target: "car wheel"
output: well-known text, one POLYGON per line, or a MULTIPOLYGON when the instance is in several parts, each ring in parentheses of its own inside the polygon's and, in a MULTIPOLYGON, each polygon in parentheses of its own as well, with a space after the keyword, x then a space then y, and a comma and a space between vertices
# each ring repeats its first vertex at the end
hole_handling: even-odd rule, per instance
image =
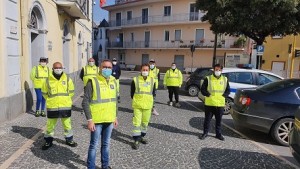
POLYGON ((197 86, 193 85, 191 85, 190 87, 189 85, 188 92, 190 96, 197 96, 199 91, 199 88, 197 86))
POLYGON ((293 127, 294 123, 293 124, 294 120, 291 118, 286 118, 279 120, 273 127, 271 132, 272 132, 271 134, 274 140, 276 141, 280 144, 284 146, 288 146, 288 140, 289 134, 293 127))
POLYGON ((230 114, 232 100, 229 98, 225 98, 225 102, 224 113, 222 114, 226 115, 230 114))

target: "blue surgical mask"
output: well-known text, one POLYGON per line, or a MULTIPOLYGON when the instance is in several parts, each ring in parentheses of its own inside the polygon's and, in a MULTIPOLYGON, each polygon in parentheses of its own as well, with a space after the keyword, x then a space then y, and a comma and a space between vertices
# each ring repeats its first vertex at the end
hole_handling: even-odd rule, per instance
POLYGON ((108 78, 112 73, 112 69, 109 69, 106 68, 102 69, 102 75, 106 78, 108 78))

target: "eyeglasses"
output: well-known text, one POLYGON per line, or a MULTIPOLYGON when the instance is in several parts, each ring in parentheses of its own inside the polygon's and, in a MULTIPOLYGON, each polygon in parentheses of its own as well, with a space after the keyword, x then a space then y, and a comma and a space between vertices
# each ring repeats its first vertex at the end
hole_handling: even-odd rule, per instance
POLYGON ((63 67, 53 67, 53 69, 63 69, 63 67))

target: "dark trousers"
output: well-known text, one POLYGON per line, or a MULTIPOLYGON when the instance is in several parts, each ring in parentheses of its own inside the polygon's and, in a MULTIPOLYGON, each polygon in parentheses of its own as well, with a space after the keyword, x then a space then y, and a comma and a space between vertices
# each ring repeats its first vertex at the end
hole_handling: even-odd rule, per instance
POLYGON ((215 123, 216 127, 215 128, 216 136, 220 136, 221 134, 221 124, 222 116, 224 111, 224 107, 207 106, 205 106, 205 117, 204 124, 203 129, 204 127, 203 133, 206 134, 209 132, 210 124, 211 118, 212 120, 213 115, 215 116, 216 124, 215 123))
POLYGON ((175 100, 177 104, 179 101, 179 87, 177 86, 167 86, 169 94, 169 99, 171 103, 173 99, 173 93, 175 96, 175 100))

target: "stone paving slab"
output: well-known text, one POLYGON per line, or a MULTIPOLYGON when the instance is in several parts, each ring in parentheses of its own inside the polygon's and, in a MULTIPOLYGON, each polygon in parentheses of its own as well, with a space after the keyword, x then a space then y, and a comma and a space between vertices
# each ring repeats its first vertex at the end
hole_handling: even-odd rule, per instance
MULTIPOLYGON (((111 166, 115 169, 144 169, 161 168, 165 169, 200 168, 205 169, 214 168, 266 168, 285 169, 294 168, 283 161, 268 153, 255 145, 250 141, 243 138, 228 128, 223 127, 223 133, 226 139, 224 142, 214 138, 214 126, 212 125, 210 137, 202 141, 198 137, 202 131, 202 127, 204 119, 204 113, 193 107, 186 102, 182 102, 182 106, 180 109, 166 105, 168 98, 167 90, 158 90, 156 109, 161 115, 152 117, 147 136, 150 144, 144 145, 140 145, 140 150, 132 150, 131 146, 132 142, 131 134, 132 126, 132 117, 131 100, 129 95, 130 91, 130 81, 125 78, 121 80, 122 84, 121 89, 121 102, 119 105, 119 126, 113 132, 111 143, 111 166)), ((76 108, 72 115, 72 121, 74 132, 74 141, 78 142, 78 147, 72 148, 64 144, 63 132, 60 123, 58 124, 55 135, 56 140, 53 147, 46 151, 41 150, 43 139, 42 135, 18 158, 13 162, 9 168, 21 169, 30 168, 86 168, 85 165, 89 143, 89 132, 86 127, 86 121, 84 116, 81 112, 81 98, 73 104, 76 108)), ((9 123, 4 125, 13 125, 17 126, 17 131, 2 134, 0 142, 1 152, 3 147, 8 147, 0 157, 1 162, 5 161, 10 155, 43 127, 46 123, 38 121, 32 122, 32 116, 26 115, 19 118, 22 123, 9 123), (17 139, 18 144, 15 147, 10 140, 14 140, 17 139)), ((97 166, 101 166, 99 148, 97 155, 97 166)), ((203 109, 203 105, 200 102, 196 104, 196 108, 203 109)))

